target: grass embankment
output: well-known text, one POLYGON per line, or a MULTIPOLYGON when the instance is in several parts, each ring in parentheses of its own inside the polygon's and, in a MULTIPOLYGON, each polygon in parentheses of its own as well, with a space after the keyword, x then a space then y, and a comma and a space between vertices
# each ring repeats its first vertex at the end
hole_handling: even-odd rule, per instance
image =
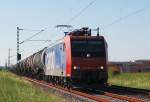
POLYGON ((120 73, 122 74, 114 75, 115 76, 109 75, 109 80, 107 81, 111 84, 121 86, 130 87, 144 89, 150 89, 150 73, 120 73))
POLYGON ((32 84, 19 77, 17 77, 17 76, 13 74, 8 72, 0 71, 0 102, 64 102, 64 100, 52 93, 48 92, 44 92, 43 90, 36 87, 32 86, 32 84))

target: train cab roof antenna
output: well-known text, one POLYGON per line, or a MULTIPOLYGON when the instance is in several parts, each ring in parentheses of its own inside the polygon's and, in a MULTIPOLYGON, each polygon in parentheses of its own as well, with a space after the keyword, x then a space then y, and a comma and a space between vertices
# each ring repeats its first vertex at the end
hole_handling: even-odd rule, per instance
POLYGON ((69 32, 64 32, 65 33, 65 37, 69 32))
POLYGON ((93 29, 92 30, 97 32, 97 36, 100 36, 99 32, 100 30, 98 26, 97 28, 93 29))

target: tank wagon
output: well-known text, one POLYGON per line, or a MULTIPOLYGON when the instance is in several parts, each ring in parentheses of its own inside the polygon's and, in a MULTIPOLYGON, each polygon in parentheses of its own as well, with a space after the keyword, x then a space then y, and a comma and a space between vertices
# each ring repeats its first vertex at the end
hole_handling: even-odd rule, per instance
POLYGON ((71 32, 69 32, 61 39, 57 41, 49 46, 34 54, 21 61, 18 65, 19 72, 28 75, 49 81, 50 82, 67 85, 67 86, 81 84, 89 85, 93 85, 98 84, 98 85, 107 83, 108 76, 107 69, 107 59, 108 61, 107 54, 107 44, 104 37, 102 36, 96 35, 98 36, 92 36, 91 33, 91 29, 87 28, 82 28, 71 32))

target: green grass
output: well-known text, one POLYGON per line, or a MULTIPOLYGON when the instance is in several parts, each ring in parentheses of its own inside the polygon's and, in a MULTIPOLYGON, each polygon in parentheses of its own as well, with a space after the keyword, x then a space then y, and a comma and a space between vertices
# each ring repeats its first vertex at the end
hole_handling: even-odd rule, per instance
MULTIPOLYGON (((114 76, 110 75, 108 76, 110 76, 108 82, 109 83, 115 85, 123 86, 137 88, 146 89, 150 89, 150 73, 122 73, 114 76)), ((111 74, 110 72, 109 74, 111 74)))
POLYGON ((46 92, 41 89, 37 87, 33 86, 32 85, 30 82, 26 81, 23 79, 11 73, 3 71, 0 71, 0 102, 65 102, 65 100, 60 97, 59 97, 55 94, 48 92, 46 92))

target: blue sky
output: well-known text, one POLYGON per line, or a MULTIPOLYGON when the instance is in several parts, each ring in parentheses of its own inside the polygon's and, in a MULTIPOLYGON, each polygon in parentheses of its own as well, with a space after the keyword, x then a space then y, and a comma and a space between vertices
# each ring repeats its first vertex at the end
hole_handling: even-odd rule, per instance
MULTIPOLYGON (((121 17, 125 16, 129 14, 150 4, 150 0, 98 0, 78 17, 70 23, 76 28, 84 26, 88 26, 92 28, 98 27, 103 28, 100 33, 105 36, 108 43, 109 49, 109 60, 114 61, 126 61, 138 59, 150 59, 150 28, 150 8, 148 8, 143 11, 136 14, 113 25, 106 28, 105 27, 121 17)), ((54 26, 58 24, 66 24, 70 19, 84 8, 87 4, 93 0, 1 0, 0 5, 0 45, 1 49, 0 58, 0 65, 4 65, 8 55, 8 48, 11 48, 11 55, 14 55, 16 51, 16 27, 18 26, 22 28, 34 29, 38 29, 49 28, 34 39, 38 39, 55 40, 64 36, 64 35, 60 29, 54 29, 54 26)), ((20 48, 22 52, 22 57, 24 58, 34 52, 39 50, 44 47, 50 43, 40 42, 27 42, 22 44, 20 48)), ((23 40, 27 38, 37 32, 25 31, 20 31, 20 39, 23 40)), ((11 57, 11 63, 15 63, 16 61, 15 57, 11 57)))

